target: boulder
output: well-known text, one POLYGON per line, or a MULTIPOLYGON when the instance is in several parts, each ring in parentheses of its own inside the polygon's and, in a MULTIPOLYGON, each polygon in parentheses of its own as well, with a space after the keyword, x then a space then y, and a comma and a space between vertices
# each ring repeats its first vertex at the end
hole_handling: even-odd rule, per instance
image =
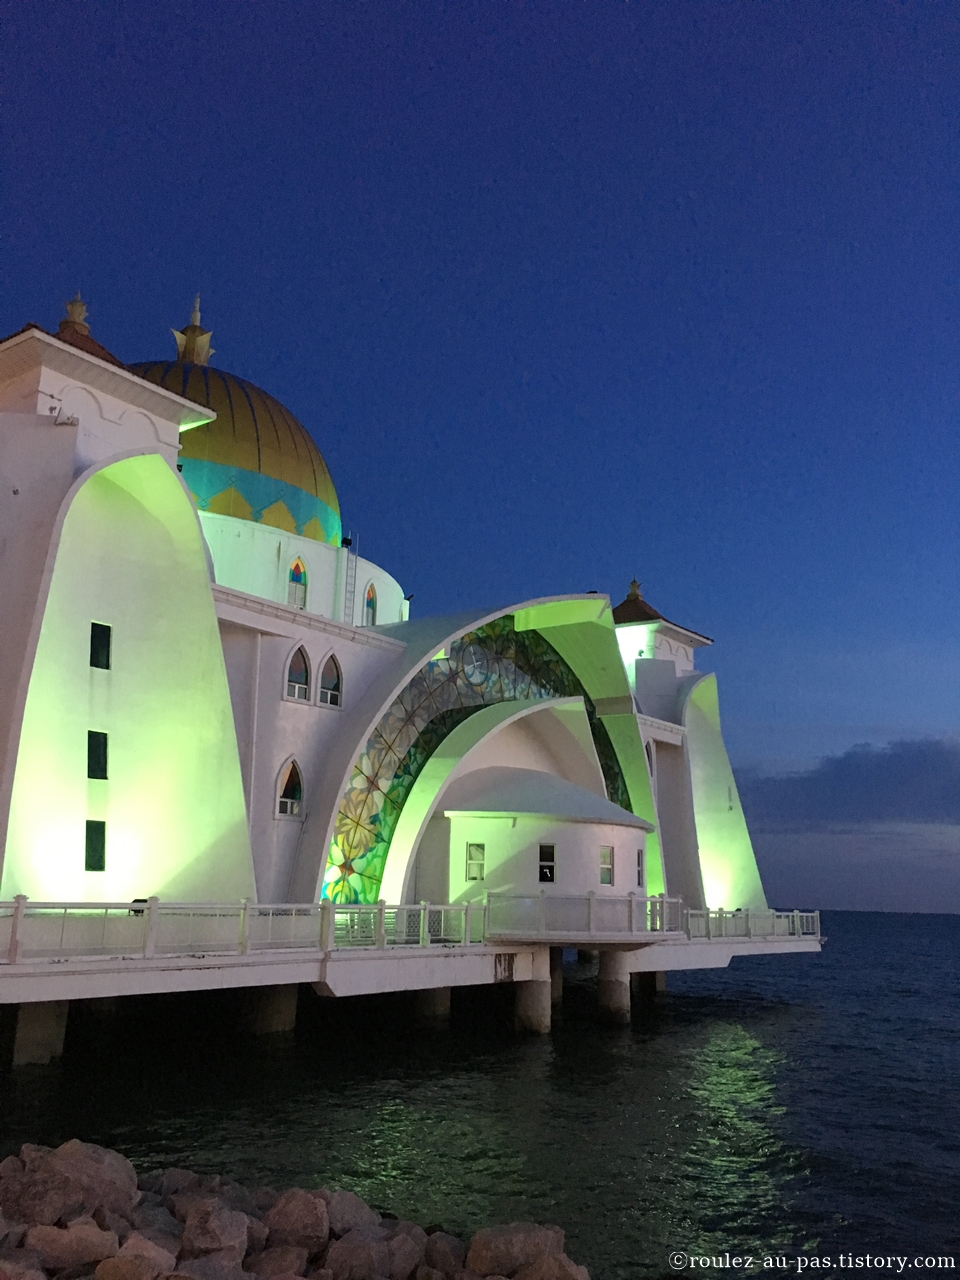
POLYGON ((11 1155, 0 1161, 0 1180, 11 1175, 22 1173, 24 1169, 24 1164, 15 1156, 11 1155))
POLYGON ((20 1268, 16 1262, 10 1263, 0 1260, 0 1280, 48 1280, 45 1274, 41 1269, 20 1268))
POLYGON ((82 1190, 62 1173, 42 1162, 34 1162, 30 1168, 22 1166, 17 1171, 11 1170, 0 1182, 0 1211, 6 1219, 34 1224, 51 1225, 59 1220, 80 1212, 85 1204, 82 1190))
POLYGON ((267 1225, 258 1218, 246 1214, 247 1220, 247 1251, 259 1253, 264 1250, 268 1242, 269 1232, 267 1225))
POLYGON ((247 1249, 247 1234, 248 1220, 245 1214, 226 1208, 216 1197, 199 1200, 190 1208, 184 1227, 181 1252, 183 1259, 192 1259, 215 1253, 224 1260, 224 1265, 231 1261, 238 1269, 247 1249))
POLYGON ((213 1253, 197 1258, 182 1260, 178 1263, 175 1275, 191 1277, 191 1280, 250 1280, 248 1276, 233 1259, 233 1252, 228 1250, 213 1253))
POLYGON ((22 1145, 20 1152, 20 1158, 25 1167, 28 1168, 37 1161, 49 1154, 54 1149, 49 1147, 37 1144, 26 1143, 22 1145))
POLYGON ((521 1269, 513 1280, 589 1280, 589 1274, 586 1268, 577 1265, 563 1253, 558 1256, 546 1257, 521 1269))
POLYGON ((6 1271, 12 1278, 17 1278, 24 1274, 42 1273, 42 1255, 36 1250, 23 1248, 12 1251, 5 1249, 0 1252, 0 1270, 6 1271))
POLYGON ((274 1207, 280 1197, 278 1192, 274 1189, 270 1187, 258 1187, 251 1190, 250 1194, 258 1214, 264 1214, 274 1207))
POLYGON ((160 1189, 159 1193, 164 1200, 183 1191, 199 1189, 200 1183, 199 1176, 190 1171, 172 1166, 162 1172, 160 1180, 160 1189))
POLYGON ((332 1192, 322 1188, 319 1193, 326 1205, 329 1219, 330 1232, 336 1236, 342 1236, 353 1230, 361 1228, 374 1228, 380 1226, 380 1216, 354 1193, 347 1191, 332 1192))
POLYGON ((370 1228, 355 1228, 331 1243, 324 1260, 324 1266, 332 1272, 332 1280, 381 1280, 390 1274, 390 1255, 387 1241, 381 1228, 377 1226, 370 1228))
POLYGON ((553 1226, 542 1226, 532 1223, 512 1223, 512 1224, 480 1229, 471 1240, 466 1261, 466 1269, 475 1271, 484 1276, 499 1274, 510 1275, 524 1267, 548 1257, 557 1257, 563 1254, 564 1234, 561 1228, 553 1226))
POLYGON ((132 1225, 125 1216, 101 1207, 96 1209, 92 1215, 98 1226, 104 1230, 112 1231, 116 1234, 121 1245, 131 1233, 133 1229, 132 1225))
POLYGON ((0 1247, 9 1248, 16 1248, 21 1242, 28 1228, 26 1224, 8 1222, 0 1216, 0 1247))
POLYGON ((232 1180, 222 1179, 216 1193, 219 1199, 230 1208, 242 1212, 251 1217, 259 1217, 263 1210, 259 1207, 250 1191, 239 1183, 232 1180))
POLYGON ((309 1254, 316 1254, 326 1245, 330 1232, 327 1203, 320 1195, 295 1188, 281 1195, 274 1206, 264 1215, 263 1222, 269 1230, 268 1242, 270 1246, 289 1245, 306 1248, 309 1254))
POLYGON ((417 1271, 415 1280, 446 1280, 444 1273, 430 1266, 424 1264, 419 1267, 417 1271))
POLYGON ((157 1236, 179 1239, 183 1233, 183 1225, 164 1205, 151 1203, 138 1205, 130 1215, 132 1223, 136 1229, 153 1238, 157 1236))
POLYGON ((116 1256, 100 1262, 95 1271, 95 1280, 155 1280, 160 1274, 164 1274, 169 1268, 160 1268, 148 1258, 136 1255, 116 1256))
MULTIPOLYGON (((100 1207, 121 1214, 128 1214, 138 1202, 141 1195, 137 1183, 137 1175, 130 1161, 117 1152, 95 1145, 72 1139, 38 1159, 37 1164, 52 1168, 66 1177, 83 1192, 84 1209, 89 1213, 100 1207)), ((27 1162, 28 1173, 31 1165, 27 1162)))
POLYGON ((426 1235, 421 1231, 422 1240, 411 1233, 394 1228, 387 1240, 389 1259, 389 1269, 385 1274, 389 1280, 408 1280, 424 1261, 426 1235))
POLYGON ((437 1231, 426 1238, 425 1261, 428 1266, 441 1273, 445 1280, 458 1280, 466 1255, 466 1245, 458 1238, 442 1231, 437 1231))
POLYGON ((308 1280, 333 1280, 333 1274, 327 1267, 322 1267, 310 1272, 308 1276, 308 1280))
POLYGON ((37 1251, 42 1256, 44 1268, 48 1270, 61 1270, 98 1262, 118 1254, 119 1244, 115 1233, 102 1230, 91 1217, 78 1217, 63 1228, 45 1224, 32 1227, 27 1233, 25 1239, 26 1247, 37 1251))
POLYGON ((156 1275, 164 1274, 174 1271, 176 1264, 176 1250, 170 1251, 149 1238, 138 1232, 132 1232, 121 1246, 118 1257, 138 1257, 148 1260, 151 1264, 156 1266, 156 1275))
POLYGON ((245 1261, 244 1270, 263 1277, 277 1277, 287 1274, 302 1276, 305 1272, 309 1254, 308 1248, 300 1246, 282 1245, 268 1248, 262 1252, 254 1254, 245 1261))

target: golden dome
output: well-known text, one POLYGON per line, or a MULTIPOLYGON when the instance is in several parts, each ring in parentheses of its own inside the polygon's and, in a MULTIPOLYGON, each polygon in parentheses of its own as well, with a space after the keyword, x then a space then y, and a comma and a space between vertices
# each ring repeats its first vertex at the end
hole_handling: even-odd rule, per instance
POLYGON ((314 442, 300 421, 275 398, 244 379, 207 366, 210 334, 199 328, 199 308, 195 305, 193 323, 177 335, 179 352, 198 362, 167 361, 147 362, 129 366, 134 373, 217 412, 216 420, 182 433, 179 459, 184 480, 193 494, 199 509, 261 523, 339 546, 341 527, 338 499, 330 473, 314 442))

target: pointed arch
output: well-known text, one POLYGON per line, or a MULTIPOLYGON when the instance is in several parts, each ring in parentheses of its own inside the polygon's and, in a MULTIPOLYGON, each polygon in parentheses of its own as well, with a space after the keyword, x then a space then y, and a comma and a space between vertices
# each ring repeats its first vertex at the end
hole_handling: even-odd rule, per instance
POLYGON ((371 581, 367 587, 364 601, 363 626, 375 626, 377 621, 377 593, 374 585, 371 581))
POLYGON ((334 707, 342 705, 342 672, 335 656, 331 653, 327 658, 323 665, 320 678, 319 701, 334 707))
POLYGON ((287 604, 299 609, 305 609, 306 605, 307 585, 307 570, 302 559, 298 556, 291 564, 288 575, 287 604))
POLYGON ((303 789, 301 772, 295 759, 290 759, 281 769, 278 778, 276 816, 293 817, 300 817, 303 803, 303 789))
POLYGON ((287 697, 294 700, 310 702, 311 698, 311 675, 309 659, 304 646, 300 646, 295 650, 288 663, 286 687, 287 697))

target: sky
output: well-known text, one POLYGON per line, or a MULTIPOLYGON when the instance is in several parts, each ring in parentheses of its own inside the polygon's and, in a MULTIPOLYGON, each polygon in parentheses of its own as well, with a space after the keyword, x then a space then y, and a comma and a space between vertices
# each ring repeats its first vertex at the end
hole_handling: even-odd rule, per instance
POLYGON ((718 671, 725 733, 735 765, 764 774, 809 768, 858 744, 947 737, 960 727, 960 590, 957 583, 960 452, 960 13, 954 3, 837 0, 523 0, 169 1, 21 0, 4 11, 0 209, 0 332, 34 321, 54 330, 67 297, 82 289, 94 336, 127 362, 168 357, 198 289, 219 367, 253 380, 287 404, 313 434, 337 483, 344 523, 363 553, 399 578, 417 616, 594 589, 621 600, 633 576, 664 615, 716 639, 698 665, 718 671))

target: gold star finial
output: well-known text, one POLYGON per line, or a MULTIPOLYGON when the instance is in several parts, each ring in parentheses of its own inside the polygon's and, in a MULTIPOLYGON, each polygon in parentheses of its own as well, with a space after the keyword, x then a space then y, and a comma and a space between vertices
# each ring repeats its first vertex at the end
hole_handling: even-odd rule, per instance
POLYGON ((628 599, 642 599, 642 595, 641 584, 634 578, 630 583, 628 591, 628 599))
POLYGON ((172 330, 177 346, 179 363, 206 366, 214 352, 210 345, 212 333, 201 328, 200 317, 200 297, 199 292, 195 297, 190 324, 180 331, 172 330))
POLYGON ((88 310, 78 289, 76 296, 65 303, 66 317, 60 321, 58 332, 62 333, 65 329, 76 331, 86 336, 90 333, 89 326, 85 323, 88 310))

